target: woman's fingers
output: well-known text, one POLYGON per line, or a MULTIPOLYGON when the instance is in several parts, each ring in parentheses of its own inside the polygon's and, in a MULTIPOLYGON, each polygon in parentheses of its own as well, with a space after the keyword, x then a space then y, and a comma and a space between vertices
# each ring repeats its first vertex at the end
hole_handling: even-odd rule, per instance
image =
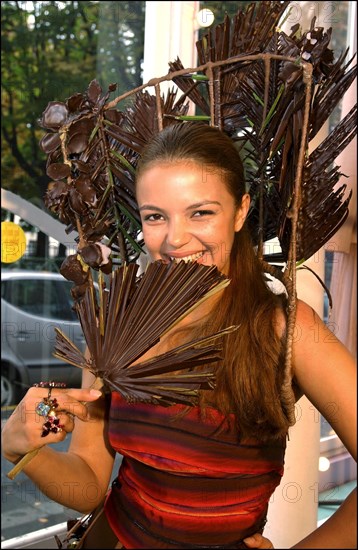
POLYGON ((67 394, 79 401, 88 402, 94 401, 98 399, 102 394, 100 390, 88 388, 83 388, 79 389, 71 388, 71 389, 64 390, 68 393, 67 394))
POLYGON ((247 547, 251 548, 270 549, 274 548, 274 547, 270 540, 264 537, 259 533, 257 533, 253 535, 244 539, 244 542, 247 547))
POLYGON ((73 431, 74 427, 74 417, 71 415, 67 414, 59 413, 58 416, 62 430, 67 433, 71 433, 73 431))
MULTIPOLYGON (((56 399, 57 403, 56 413, 65 412, 77 417, 81 420, 85 421, 89 419, 88 414, 88 410, 86 406, 86 402, 91 402, 97 400, 102 394, 99 390, 87 389, 54 389, 51 393, 51 400, 56 399)), ((33 392, 33 397, 38 399, 35 409, 49 394, 44 393, 44 390, 40 388, 31 388, 28 393, 33 392)), ((28 402, 26 408, 28 409, 29 404, 28 402)))
POLYGON ((65 389, 53 388, 50 395, 47 389, 39 387, 31 387, 5 424, 2 431, 3 455, 12 462, 28 452, 49 443, 61 442, 74 428, 74 416, 85 422, 93 420, 86 405, 97 401, 102 394, 99 390, 87 389, 65 389))

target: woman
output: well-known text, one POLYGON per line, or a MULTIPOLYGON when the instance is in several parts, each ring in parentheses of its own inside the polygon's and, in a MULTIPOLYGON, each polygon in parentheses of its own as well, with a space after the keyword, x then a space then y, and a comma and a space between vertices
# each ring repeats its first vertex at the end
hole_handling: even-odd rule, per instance
MULTIPOLYGON (((285 442, 288 430, 287 409, 282 392, 284 370, 285 296, 274 295, 267 286, 260 264, 256 258, 245 222, 250 202, 244 183, 242 163, 231 140, 218 130, 201 124, 184 123, 171 126, 156 136, 143 153, 137 170, 137 200, 141 215, 146 246, 153 261, 194 261, 208 265, 214 264, 232 280, 229 286, 190 314, 141 359, 149 358, 201 334, 235 324, 240 329, 224 338, 224 361, 216 368, 216 389, 201 393, 200 406, 192 408, 176 405, 167 408, 145 404, 128 404, 114 392, 108 417, 104 399, 93 389, 53 389, 52 395, 58 402, 63 431, 48 435, 45 443, 55 443, 73 431, 68 453, 59 454, 43 443, 39 418, 33 411, 47 392, 40 388, 31 388, 3 429, 3 454, 14 463, 29 450, 40 447, 40 451, 25 469, 26 473, 49 497, 86 514, 99 504, 107 490, 116 450, 125 456, 118 477, 105 504, 106 517, 119 541, 118 547, 133 548, 216 548, 272 547, 271 542, 260 536, 264 526, 268 502, 283 473, 285 442)), ((294 344, 292 389, 298 399, 304 393, 333 426, 352 456, 356 457, 355 367, 351 355, 332 335, 309 306, 298 300, 296 322, 303 337, 294 344), (329 417, 326 405, 334 401, 337 405, 335 418, 329 417), (322 338, 315 342, 313 324, 318 324, 322 338)), ((298 548, 355 548, 355 535, 345 527, 356 519, 354 493, 332 517, 305 539, 297 543, 298 548)), ((89 388, 93 381, 90 374, 84 374, 84 388, 89 388)))

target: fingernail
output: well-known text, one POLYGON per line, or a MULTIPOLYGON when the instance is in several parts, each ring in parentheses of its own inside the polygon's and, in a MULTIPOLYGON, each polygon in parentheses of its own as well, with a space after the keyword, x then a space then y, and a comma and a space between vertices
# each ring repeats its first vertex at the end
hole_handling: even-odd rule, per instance
POLYGON ((254 537, 252 536, 248 536, 250 537, 247 537, 243 539, 245 541, 243 542, 248 542, 250 543, 255 541, 254 537))
POLYGON ((96 397, 100 397, 102 394, 102 392, 98 390, 92 389, 90 390, 90 394, 96 397))

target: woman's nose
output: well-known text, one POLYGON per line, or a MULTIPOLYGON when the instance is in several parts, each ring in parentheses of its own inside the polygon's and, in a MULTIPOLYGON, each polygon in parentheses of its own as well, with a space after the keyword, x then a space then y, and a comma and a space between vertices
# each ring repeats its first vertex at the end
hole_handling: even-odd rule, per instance
POLYGON ((187 229, 185 221, 177 219, 171 221, 168 227, 167 238, 167 243, 169 247, 178 248, 186 244, 190 241, 190 235, 187 229))

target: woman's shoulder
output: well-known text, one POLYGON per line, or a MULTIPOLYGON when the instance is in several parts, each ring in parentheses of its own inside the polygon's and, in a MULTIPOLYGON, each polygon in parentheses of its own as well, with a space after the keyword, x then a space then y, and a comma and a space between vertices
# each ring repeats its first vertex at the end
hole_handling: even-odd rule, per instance
POLYGON ((317 351, 317 347, 324 347, 325 344, 339 343, 334 334, 321 318, 312 306, 302 300, 298 299, 296 303, 295 335, 294 342, 298 345, 305 343, 305 344, 314 346, 317 351))
MULTIPOLYGON (((308 304, 301 299, 297 299, 296 304, 295 333, 295 341, 300 333, 301 335, 303 331, 313 331, 315 324, 319 324, 324 326, 324 324, 317 312, 308 304)), ((275 322, 277 331, 280 337, 284 337, 287 329, 287 313, 283 307, 277 307, 276 309, 275 322)))
POLYGON ((318 322, 322 322, 320 317, 317 313, 313 308, 313 307, 308 304, 304 301, 300 299, 297 299, 296 304, 296 321, 300 321, 303 323, 307 323, 311 324, 314 321, 318 322))
POLYGON ((293 344, 293 363, 295 375, 302 378, 309 374, 311 376, 313 371, 320 372, 328 372, 328 364, 332 364, 334 370, 334 365, 346 363, 351 361, 351 355, 342 343, 322 320, 315 310, 310 305, 299 299, 297 303, 295 329, 293 344))

